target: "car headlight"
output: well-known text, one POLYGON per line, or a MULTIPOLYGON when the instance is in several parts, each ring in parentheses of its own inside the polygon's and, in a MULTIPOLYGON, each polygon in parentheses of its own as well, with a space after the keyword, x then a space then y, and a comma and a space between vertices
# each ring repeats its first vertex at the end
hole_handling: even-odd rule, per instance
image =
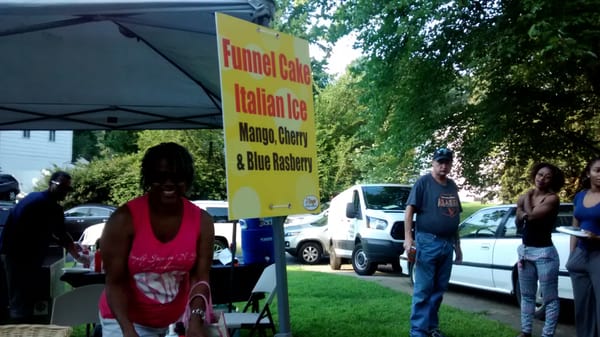
POLYGON ((284 233, 284 237, 291 237, 296 236, 300 234, 300 231, 289 231, 284 233))
POLYGON ((367 227, 373 229, 381 230, 385 230, 387 228, 388 224, 386 220, 381 219, 373 217, 368 216, 366 217, 367 221, 367 227))

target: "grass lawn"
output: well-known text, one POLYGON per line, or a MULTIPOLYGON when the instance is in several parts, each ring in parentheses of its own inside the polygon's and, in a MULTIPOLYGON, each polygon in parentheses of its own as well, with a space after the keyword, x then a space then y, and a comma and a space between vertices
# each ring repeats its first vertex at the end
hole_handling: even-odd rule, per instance
MULTIPOLYGON (((343 337, 388 336, 408 336, 411 299, 409 295, 390 289, 375 283, 336 274, 292 270, 288 269, 289 297, 292 335, 296 337, 316 337, 320 336, 343 337)), ((441 328, 448 337, 477 337, 481 336, 504 337, 513 337, 517 332, 510 327, 497 321, 490 320, 481 315, 466 312, 444 305, 440 312, 441 328)))

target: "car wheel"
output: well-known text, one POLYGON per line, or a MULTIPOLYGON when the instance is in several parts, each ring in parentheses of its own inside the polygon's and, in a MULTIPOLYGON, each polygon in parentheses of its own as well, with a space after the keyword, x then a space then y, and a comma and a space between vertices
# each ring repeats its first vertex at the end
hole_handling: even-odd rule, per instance
POLYGON ((332 247, 330 247, 330 255, 329 259, 330 269, 335 270, 340 270, 341 266, 341 258, 336 256, 335 249, 332 247))
POLYGON ((393 273, 400 273, 402 272, 402 268, 399 260, 391 263, 393 273))
POLYGON ((352 255, 352 265, 355 272, 360 275, 373 275, 377 268, 377 264, 370 262, 369 261, 365 252, 361 244, 357 244, 354 249, 352 255))
POLYGON ((308 264, 315 264, 319 263, 322 257, 323 251, 320 245, 316 243, 312 242, 307 242, 302 244, 299 251, 298 256, 299 260, 303 263, 308 264))
POLYGON ((409 270, 409 276, 411 285, 413 285, 414 287, 415 281, 415 265, 413 262, 409 262, 408 268, 409 270))
POLYGON ((228 249, 228 246, 227 241, 219 238, 215 238, 213 248, 213 252, 220 252, 221 250, 228 249))
MULTIPOLYGON (((545 320, 545 305, 543 304, 543 300, 538 280, 538 284, 535 302, 536 302, 535 307, 534 318, 541 320, 545 320)), ((513 288, 515 289, 514 293, 519 307, 521 306, 521 296, 520 285, 518 279, 518 271, 516 279, 515 277, 513 288)))

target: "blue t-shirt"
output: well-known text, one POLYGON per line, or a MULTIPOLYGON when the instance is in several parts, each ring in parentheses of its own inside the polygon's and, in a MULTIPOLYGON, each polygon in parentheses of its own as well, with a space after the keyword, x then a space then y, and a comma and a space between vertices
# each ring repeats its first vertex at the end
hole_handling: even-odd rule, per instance
MULTIPOLYGON (((600 203, 588 208, 583 205, 583 200, 587 192, 587 189, 576 194, 573 202, 574 204, 574 217, 578 220, 580 228, 591 232, 596 235, 600 235, 600 203)), ((594 240, 578 240, 578 247, 587 250, 600 250, 600 244, 594 240)))
POLYGON ((407 204, 416 207, 416 231, 429 233, 448 238, 455 238, 460 220, 460 213, 462 209, 458 193, 458 187, 452 179, 447 179, 446 185, 441 185, 433 178, 430 173, 419 178, 412 188, 408 199, 407 204))
POLYGON ((12 209, 3 232, 2 231, 1 245, 2 253, 24 259, 35 260, 41 261, 47 253, 48 246, 51 242, 53 233, 61 233, 65 231, 63 208, 53 199, 47 191, 30 193, 12 209))

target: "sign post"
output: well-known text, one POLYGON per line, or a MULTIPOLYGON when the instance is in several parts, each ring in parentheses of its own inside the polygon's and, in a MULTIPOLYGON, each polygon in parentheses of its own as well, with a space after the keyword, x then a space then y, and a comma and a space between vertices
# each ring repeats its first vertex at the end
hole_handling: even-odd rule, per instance
POLYGON ((216 13, 217 39, 220 71, 227 179, 227 189, 230 219, 272 217, 277 278, 278 310, 280 321, 280 332, 276 336, 291 336, 283 238, 283 225, 286 215, 313 212, 319 210, 319 196, 312 80, 308 42, 297 38, 220 13, 216 13))

